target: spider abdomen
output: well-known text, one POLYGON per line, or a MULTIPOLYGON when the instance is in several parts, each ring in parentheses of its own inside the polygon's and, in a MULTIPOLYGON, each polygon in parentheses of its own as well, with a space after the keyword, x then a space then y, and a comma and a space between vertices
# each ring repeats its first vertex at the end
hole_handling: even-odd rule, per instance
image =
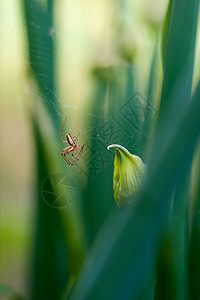
POLYGON ((70 134, 68 134, 67 133, 66 138, 70 146, 73 146, 74 144, 74 142, 70 134))

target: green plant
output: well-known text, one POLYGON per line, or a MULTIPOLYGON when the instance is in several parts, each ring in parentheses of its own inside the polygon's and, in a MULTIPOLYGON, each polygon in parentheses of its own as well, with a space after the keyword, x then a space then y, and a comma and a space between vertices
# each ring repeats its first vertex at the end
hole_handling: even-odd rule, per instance
MULTIPOLYGON (((19 65, 25 62, 27 72, 17 82, 17 87, 23 84, 24 90, 30 92, 25 97, 25 114, 31 128, 30 139, 22 138, 21 154, 33 148, 29 163, 24 162, 26 173, 30 179, 24 193, 7 197, 1 219, 3 225, 6 219, 7 228, 0 231, 1 242, 5 242, 0 259, 6 258, 1 270, 1 282, 8 282, 0 287, 0 296, 18 299, 15 289, 30 299, 90 300, 113 299, 172 299, 177 300, 200 299, 200 223, 199 219, 200 199, 199 145, 200 123, 200 89, 198 37, 199 0, 169 0, 162 31, 160 20, 152 18, 157 8, 148 1, 90 1, 81 5, 81 1, 26 0, 22 2, 25 29, 22 34, 28 58, 21 57, 19 65), (69 166, 62 158, 61 128, 66 117, 65 134, 79 136, 80 145, 85 145, 80 158, 69 166), (21 194, 30 199, 23 208, 29 222, 29 228, 25 228, 23 218, 7 218, 10 205, 18 203, 21 194), (28 264, 25 284, 21 278, 15 282, 16 275, 28 264), (15 228, 22 227, 27 236, 22 243, 15 228), (51 174, 67 175, 54 182, 51 174), (14 259, 5 246, 9 244, 15 254, 14 259), (5 270, 5 263, 10 264, 12 272, 5 270), (113 151, 107 151, 106 147, 115 149, 116 158, 113 151), (48 177, 47 190, 42 189, 48 177), (65 201, 70 199, 69 194, 73 192, 73 201, 65 201), (65 205, 56 207, 60 199, 65 205)), ((15 168, 16 159, 9 158, 10 169, 16 172, 16 185, 23 186, 20 168, 15 168)), ((3 174, 5 180, 13 181, 6 169, 3 174)), ((23 135, 17 127, 17 143, 23 135)), ((15 107, 15 96, 13 91, 11 108, 15 107)), ((6 88, 5 99, 9 98, 10 89, 6 88)), ((3 142, 8 136, 8 130, 6 126, 3 142)), ((6 63, 5 73, 10 72, 6 63)), ((9 83, 13 86, 12 75, 9 83)), ((21 128, 26 128, 26 120, 21 128)), ((10 59, 13 53, 8 51, 10 59)), ((11 36, 10 31, 5 40, 11 36)))

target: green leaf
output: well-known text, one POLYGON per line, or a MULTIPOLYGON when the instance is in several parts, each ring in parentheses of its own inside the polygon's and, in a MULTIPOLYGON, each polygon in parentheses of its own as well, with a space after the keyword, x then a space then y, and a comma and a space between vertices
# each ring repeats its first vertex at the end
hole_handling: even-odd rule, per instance
MULTIPOLYGON (((176 86, 180 86, 179 91, 176 95, 180 102, 179 107, 187 105, 190 100, 193 75, 194 60, 196 39, 196 33, 198 14, 199 1, 188 1, 170 0, 169 3, 165 21, 162 39, 163 78, 163 83, 159 118, 172 112, 168 111, 173 104, 171 102, 175 98, 171 96, 176 86)), ((170 220, 170 232, 165 243, 165 249, 163 249, 162 260, 159 260, 158 269, 156 291, 156 299, 160 299, 165 295, 166 299, 187 299, 186 276, 187 269, 186 260, 188 252, 188 220, 187 215, 189 204, 189 187, 191 160, 187 167, 187 175, 178 181, 174 197, 174 206, 172 206, 172 217, 170 220)), ((179 114, 175 112, 178 107, 174 106, 174 114, 174 118, 179 118, 179 114)), ((172 126, 167 129, 173 131, 172 126)))
MULTIPOLYGON (((35 230, 33 246, 32 272, 31 285, 32 291, 31 299, 58 299, 62 291, 67 280, 78 272, 84 255, 84 251, 82 247, 82 241, 79 236, 81 223, 74 220, 78 218, 77 211, 68 209, 65 213, 58 209, 54 209, 46 204, 43 200, 41 189, 44 181, 47 177, 51 178, 52 173, 63 171, 59 163, 60 157, 57 146, 60 139, 60 135, 55 133, 60 132, 61 126, 58 114, 56 110, 55 83, 54 79, 55 75, 55 68, 54 41, 52 33, 53 29, 53 0, 44 1, 34 0, 32 1, 24 1, 25 18, 27 31, 29 56, 29 64, 27 64, 29 73, 34 79, 39 90, 37 91, 43 101, 37 103, 33 103, 37 109, 31 111, 31 121, 36 149, 36 187, 35 198, 36 208, 34 221, 35 223, 35 230), (62 236, 66 236, 65 240, 62 236)), ((49 198, 54 203, 57 198, 55 188, 53 193, 49 193, 49 198)))
POLYGON ((200 284, 199 286, 200 278, 200 259, 199 255, 200 251, 200 183, 200 167, 199 169, 200 161, 200 148, 198 144, 198 146, 196 156, 194 162, 194 190, 192 196, 192 211, 191 230, 189 250, 188 272, 189 292, 190 299, 199 299, 200 297, 200 284))
POLYGON ((174 84, 180 80, 180 76, 184 76, 184 92, 186 101, 188 101, 191 95, 192 80, 193 76, 194 59, 196 39, 197 22, 198 18, 199 6, 199 0, 174 0, 169 2, 169 7, 167 12, 165 25, 164 36, 164 46, 165 51, 163 51, 164 60, 163 75, 163 84, 161 100, 161 111, 164 111, 169 103, 171 93, 172 93, 174 88, 174 84))
POLYGON ((157 265, 156 283, 155 290, 155 300, 163 298, 163 295, 165 295, 165 299, 187 299, 187 266, 188 244, 188 213, 189 195, 189 191, 188 187, 189 183, 190 172, 188 172, 185 179, 180 181, 176 188, 173 199, 173 204, 171 210, 171 216, 169 219, 169 228, 167 236, 164 241, 162 246, 162 250, 157 265))
MULTIPOLYGON (((90 147, 91 155, 89 155, 87 159, 88 169, 88 182, 83 192, 83 213, 88 239, 88 244, 91 245, 104 220, 108 215, 112 207, 115 206, 113 194, 112 180, 110 180, 113 172, 113 165, 110 153, 106 150, 107 144, 114 142, 112 139, 113 135, 110 136, 110 132, 119 130, 119 125, 112 124, 112 116, 121 124, 125 124, 123 118, 119 112, 119 110, 127 99, 133 95, 136 77, 134 68, 130 65, 126 65, 105 68, 103 67, 97 67, 94 69, 95 87, 94 97, 92 99, 92 115, 90 115, 90 127, 94 129, 94 135, 91 134, 90 147), (105 169, 107 175, 105 180, 105 169)), ((132 135, 133 125, 128 122, 125 126, 130 135, 131 133, 132 135)))
POLYGON ((163 68, 165 64, 166 53, 167 47, 168 37, 170 22, 171 13, 172 5, 173 0, 170 0, 168 6, 167 12, 165 17, 164 26, 163 24, 162 39, 161 49, 162 53, 162 58, 163 68))

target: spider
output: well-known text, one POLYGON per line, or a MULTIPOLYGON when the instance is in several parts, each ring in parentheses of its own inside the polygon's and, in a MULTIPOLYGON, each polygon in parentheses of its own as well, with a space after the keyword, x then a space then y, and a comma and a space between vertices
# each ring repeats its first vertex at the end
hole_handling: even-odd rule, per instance
POLYGON ((61 154, 64 159, 69 165, 73 165, 76 160, 80 160, 79 159, 84 147, 84 144, 83 146, 79 146, 77 142, 76 143, 77 138, 78 140, 79 134, 74 140, 70 134, 66 134, 66 140, 63 140, 63 129, 67 118, 65 118, 65 119, 62 126, 61 131, 61 141, 67 143, 68 145, 70 145, 63 149, 61 154), (71 155, 75 159, 71 161, 67 156, 67 155, 71 155), (75 157, 74 153, 79 150, 80 150, 79 154, 76 156, 75 157))

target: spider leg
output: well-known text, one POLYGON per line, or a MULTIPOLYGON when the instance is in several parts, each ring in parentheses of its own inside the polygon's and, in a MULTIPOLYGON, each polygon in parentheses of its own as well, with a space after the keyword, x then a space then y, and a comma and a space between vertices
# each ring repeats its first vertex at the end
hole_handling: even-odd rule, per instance
POLYGON ((66 154, 69 154, 71 149, 71 146, 69 146, 63 149, 61 154, 65 161, 69 164, 71 164, 71 162, 66 156, 66 154))
POLYGON ((66 142, 68 141, 64 141, 63 138, 63 131, 64 127, 67 117, 66 117, 63 123, 61 130, 61 140, 62 142, 66 142))
POLYGON ((71 162, 73 164, 75 161, 80 159, 84 146, 84 144, 81 148, 81 149, 78 155, 76 157, 74 154, 75 150, 72 154, 72 155, 75 159, 71 162))
POLYGON ((66 162, 70 165, 72 164, 70 160, 66 157, 66 153, 61 153, 62 156, 66 162))
POLYGON ((69 146, 65 148, 61 151, 68 153, 70 151, 68 150, 68 151, 66 150, 72 148, 70 147, 72 146, 69 146))
POLYGON ((80 132, 74 139, 74 141, 76 141, 80 135, 80 132))

